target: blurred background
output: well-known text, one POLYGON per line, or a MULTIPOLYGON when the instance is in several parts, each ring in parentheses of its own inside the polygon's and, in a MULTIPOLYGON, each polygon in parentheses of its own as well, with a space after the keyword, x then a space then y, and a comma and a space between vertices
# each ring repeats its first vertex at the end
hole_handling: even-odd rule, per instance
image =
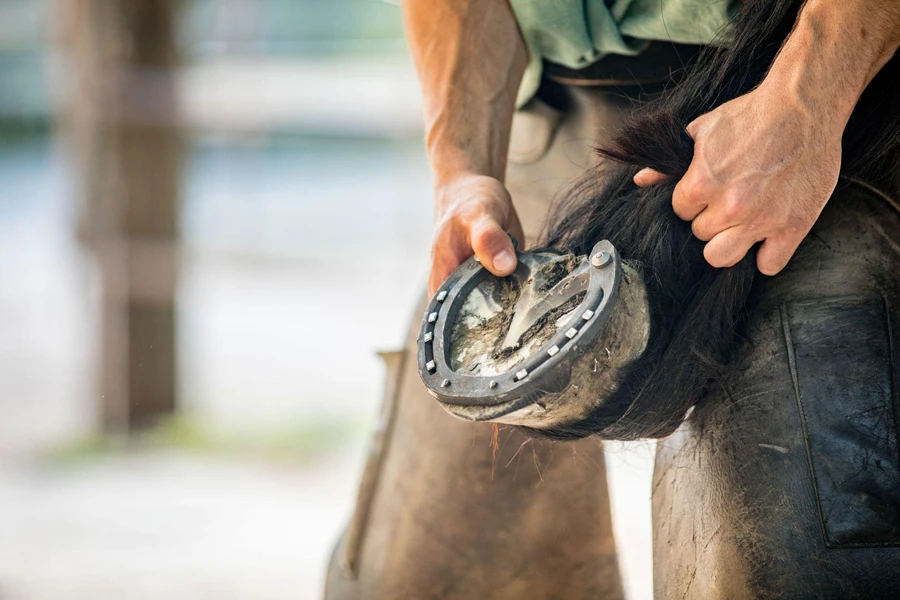
MULTIPOLYGON (((406 51, 399 7, 379 0, 0 0, 0 406, 0 600, 158 598, 319 599, 328 555, 351 512, 368 436, 377 415, 384 372, 377 351, 399 348, 425 273, 431 215, 429 170, 424 155, 417 83, 406 51)), ((632 598, 650 598, 648 505, 651 447, 609 448, 617 529, 632 598)))

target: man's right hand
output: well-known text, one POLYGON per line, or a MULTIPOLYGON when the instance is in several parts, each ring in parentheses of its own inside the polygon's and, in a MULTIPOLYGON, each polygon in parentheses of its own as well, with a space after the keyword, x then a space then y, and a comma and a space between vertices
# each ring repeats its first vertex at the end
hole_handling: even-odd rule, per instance
POLYGON ((512 234, 521 244, 524 240, 522 228, 508 192, 503 184, 495 178, 472 174, 464 174, 436 187, 435 224, 431 253, 431 265, 428 283, 429 294, 433 295, 450 274, 464 261, 475 253, 483 266, 497 276, 509 275, 516 267, 515 250, 508 234, 512 234))

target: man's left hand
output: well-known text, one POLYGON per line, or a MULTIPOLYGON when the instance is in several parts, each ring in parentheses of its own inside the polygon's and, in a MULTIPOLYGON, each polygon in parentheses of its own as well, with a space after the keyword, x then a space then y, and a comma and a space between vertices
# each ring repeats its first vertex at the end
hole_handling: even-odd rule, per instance
MULTIPOLYGON (((689 123, 687 131, 694 141, 694 156, 687 172, 676 186, 673 195, 673 209, 680 218, 692 222, 693 235, 706 242, 704 256, 712 267, 730 267, 740 261, 756 242, 763 242, 757 253, 757 267, 762 274, 775 275, 784 268, 817 219, 836 186, 840 167, 842 124, 817 121, 809 107, 783 90, 771 90, 764 84, 753 91, 725 104, 689 123)), ((655 185, 667 177, 651 169, 643 169, 633 179, 640 186, 655 185)))

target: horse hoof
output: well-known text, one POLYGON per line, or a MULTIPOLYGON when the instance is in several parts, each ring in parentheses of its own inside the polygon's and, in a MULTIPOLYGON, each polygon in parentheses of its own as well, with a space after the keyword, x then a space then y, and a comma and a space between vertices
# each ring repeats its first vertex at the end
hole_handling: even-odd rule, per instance
POLYGON ((645 288, 641 276, 623 262, 610 241, 600 241, 588 255, 578 256, 545 250, 518 253, 518 267, 507 277, 496 277, 471 258, 458 268, 429 302, 418 336, 418 370, 429 392, 454 416, 471 421, 493 421, 546 429, 581 420, 616 389, 619 372, 643 352, 649 337, 649 315, 645 288))

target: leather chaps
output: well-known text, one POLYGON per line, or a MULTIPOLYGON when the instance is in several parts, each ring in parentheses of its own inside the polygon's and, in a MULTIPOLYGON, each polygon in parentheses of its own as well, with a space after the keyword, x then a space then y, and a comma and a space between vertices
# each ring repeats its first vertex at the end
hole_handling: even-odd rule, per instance
POLYGON ((900 421, 900 213, 895 202, 868 187, 842 179, 829 204, 787 268, 778 276, 763 279, 757 290, 759 306, 749 320, 747 338, 732 373, 700 404, 673 437, 659 441, 653 490, 655 597, 660 598, 896 598, 900 592, 900 451, 897 432, 900 421))

